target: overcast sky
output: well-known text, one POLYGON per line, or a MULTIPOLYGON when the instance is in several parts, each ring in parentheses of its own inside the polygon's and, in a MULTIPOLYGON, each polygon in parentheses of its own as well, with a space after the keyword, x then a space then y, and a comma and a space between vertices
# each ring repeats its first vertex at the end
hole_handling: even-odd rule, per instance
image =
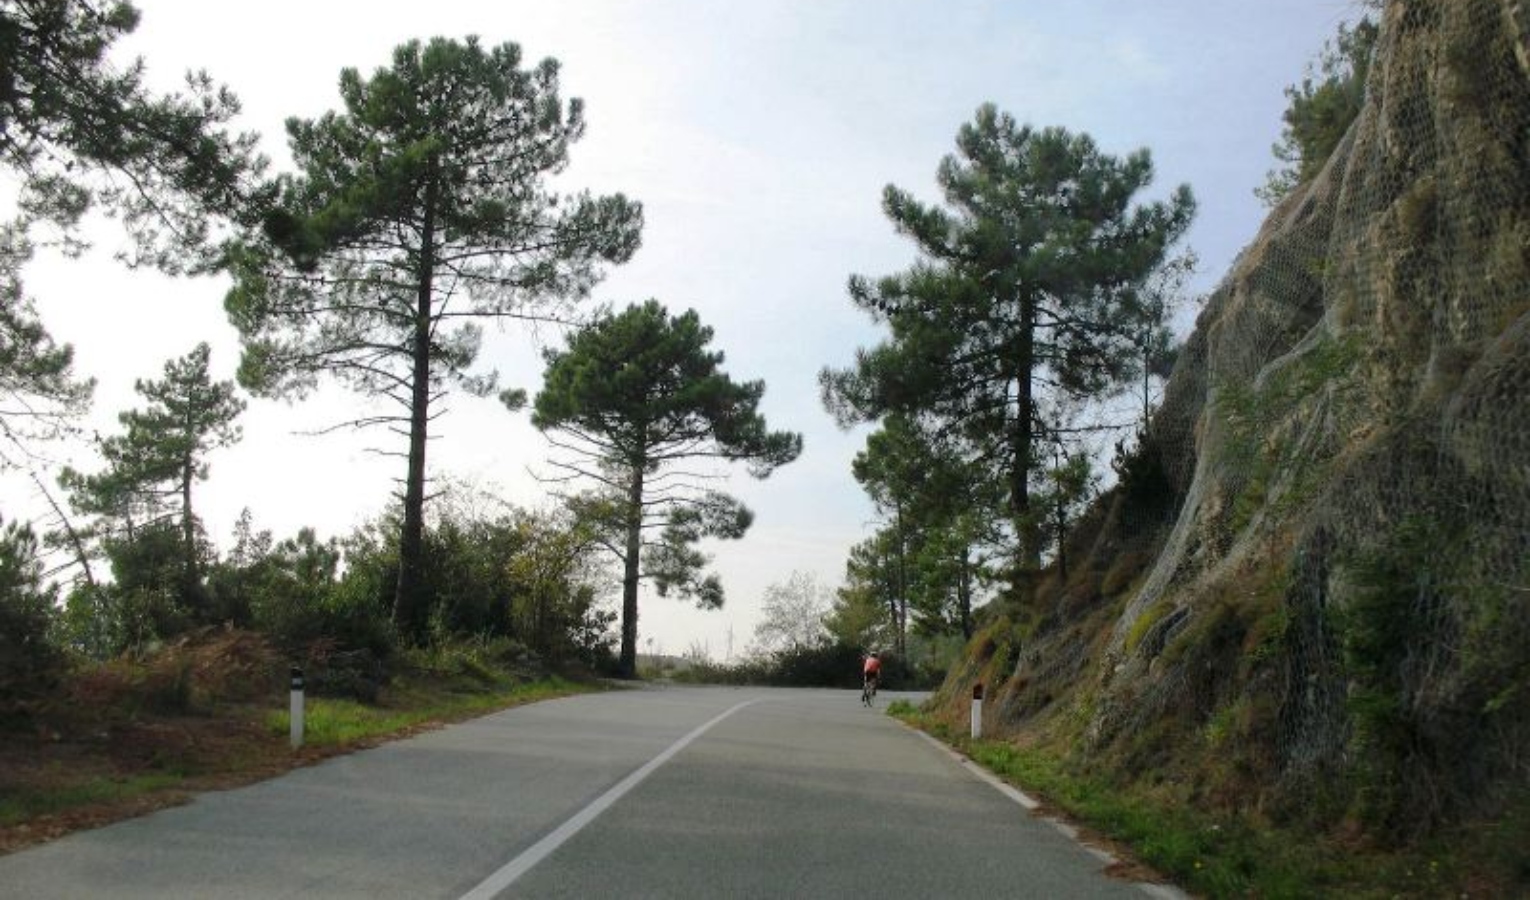
MULTIPOLYGON (((337 76, 344 66, 372 73, 403 40, 440 36, 520 43, 527 60, 559 59, 564 96, 585 99, 588 128, 561 183, 597 193, 623 192, 646 207, 642 250, 595 289, 595 300, 621 305, 655 296, 674 312, 693 307, 714 330, 730 375, 767 381, 763 410, 772 426, 803 432, 805 453, 764 483, 739 474, 730 487, 756 511, 756 525, 745 540, 713 548, 729 595, 725 610, 705 613, 645 591, 640 614, 641 646, 677 653, 699 643, 716 658, 749 645, 764 587, 802 569, 830 587, 840 583, 847 548, 873 530, 873 511, 848 472, 865 432, 839 433, 817 399, 816 374, 823 365, 843 366, 879 336, 846 297, 846 278, 900 271, 913 260, 913 248, 894 234, 879 209, 880 191, 890 181, 932 201, 934 169, 979 104, 990 100, 1022 122, 1088 132, 1110 154, 1150 148, 1159 174, 1150 197, 1189 182, 1200 204, 1188 241, 1203 262, 1196 290, 1209 291, 1257 228, 1264 212, 1252 192, 1272 165, 1286 85, 1295 81, 1339 23, 1358 14, 1351 0, 1074 0, 1070 3, 852 0, 440 0, 407 4, 280 0, 243 4, 188 0, 135 0, 144 18, 124 49, 144 57, 152 80, 170 88, 187 68, 205 68, 244 101, 241 129, 259 132, 277 171, 289 164, 282 122, 289 116, 313 117, 338 106, 337 76)), ((95 256, 75 263, 40 257, 26 272, 27 288, 56 339, 74 344, 80 371, 99 379, 92 428, 114 433, 116 412, 142 404, 131 385, 206 340, 217 377, 233 378, 237 340, 221 311, 224 279, 173 280, 116 266, 107 240, 95 256)), ((280 539, 309 524, 327 538, 381 511, 402 465, 366 452, 388 443, 384 434, 299 435, 351 416, 359 399, 332 387, 300 405, 253 399, 243 419, 244 442, 214 455, 199 501, 212 539, 226 551, 234 521, 245 506, 280 539)), ((538 507, 546 498, 527 471, 547 455, 546 443, 526 422, 491 402, 458 395, 430 447, 430 470, 494 488, 516 504, 538 507)), ((491 330, 480 363, 534 393, 543 368, 536 346, 524 332, 491 330)), ((26 488, 10 480, 5 513, 36 503, 26 488)))

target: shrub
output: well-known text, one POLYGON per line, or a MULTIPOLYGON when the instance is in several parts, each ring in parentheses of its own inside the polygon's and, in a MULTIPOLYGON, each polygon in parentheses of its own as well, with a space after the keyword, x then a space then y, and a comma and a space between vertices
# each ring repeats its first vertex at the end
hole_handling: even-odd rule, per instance
POLYGON ((1285 124, 1281 141, 1273 148, 1276 156, 1285 166, 1269 173, 1266 184, 1254 192, 1268 205, 1275 206, 1298 185, 1314 177, 1335 150, 1363 106, 1370 61, 1380 33, 1378 26, 1368 15, 1352 26, 1341 24, 1334 39, 1325 43, 1315 68, 1311 67, 1300 85, 1289 86, 1285 91, 1289 104, 1283 115, 1285 124))
POLYGON ((272 693, 281 685, 278 657, 263 637, 248 631, 219 628, 204 628, 189 633, 168 644, 138 656, 124 656, 84 669, 70 679, 68 694, 71 706, 88 712, 93 717, 131 717, 141 713, 176 714, 212 707, 223 701, 248 701, 272 693))
POLYGON ((56 590, 44 584, 37 539, 29 527, 11 522, 0 533, 0 696, 16 699, 48 685, 57 674, 62 662, 58 648, 49 640, 56 590))
POLYGON ((392 651, 394 641, 389 615, 394 568, 391 554, 365 543, 348 544, 350 566, 343 577, 339 575, 343 544, 335 540, 320 541, 312 530, 304 528, 293 537, 271 545, 269 541, 241 542, 242 550, 213 570, 208 579, 215 607, 241 616, 294 659, 314 658, 310 663, 336 653, 354 652, 368 654, 374 660, 385 659, 392 651))
MULTIPOLYGON (((1493 527, 1442 505, 1425 514, 1405 516, 1375 544, 1349 551, 1340 558, 1345 601, 1334 606, 1332 620, 1348 681, 1346 704, 1353 726, 1351 754, 1356 763, 1358 814, 1383 836, 1405 839, 1428 833, 1470 814, 1503 808, 1504 797, 1523 784, 1524 749, 1530 730, 1530 705, 1525 704, 1525 673, 1530 671, 1530 595, 1515 586, 1530 566, 1522 561, 1509 577, 1483 574, 1480 561, 1485 534, 1493 535, 1493 527)), ((1497 539, 1513 547, 1520 538, 1498 534, 1497 539)))
MULTIPOLYGON (((768 683, 781 686, 860 687, 861 656, 856 649, 840 643, 791 646, 771 655, 766 671, 768 683)), ((884 672, 891 674, 888 662, 884 660, 884 672)))
POLYGON ((1118 443, 1112 465, 1117 475, 1122 495, 1123 517, 1132 522, 1149 524, 1170 520, 1180 500, 1177 491, 1163 463, 1164 449, 1151 432, 1139 432, 1134 444, 1118 443))

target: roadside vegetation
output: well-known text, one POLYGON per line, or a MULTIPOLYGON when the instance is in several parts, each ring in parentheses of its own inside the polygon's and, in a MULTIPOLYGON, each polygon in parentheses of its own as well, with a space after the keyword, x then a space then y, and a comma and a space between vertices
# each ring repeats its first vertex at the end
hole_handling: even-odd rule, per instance
POLYGON ((390 664, 388 679, 363 700, 322 687, 307 693, 304 746, 294 752, 289 741, 288 658, 259 633, 222 627, 192 631, 157 649, 92 665, 79 665, 60 677, 48 699, 34 701, 23 715, 11 708, 0 734, 0 852, 7 852, 68 833, 183 802, 194 792, 235 786, 426 729, 522 704, 596 689, 591 678, 554 675, 520 644, 510 640, 459 643, 405 652, 390 664))
POLYGON ((1339 834, 1303 828, 1270 826, 1255 809, 1242 816, 1214 816, 1187 801, 1184 785, 1168 779, 1154 787, 1097 773, 1053 748, 999 739, 972 740, 966 733, 904 701, 895 701, 886 712, 940 739, 1042 802, 1044 811, 1061 813, 1092 834, 1127 847, 1134 857, 1197 895, 1219 898, 1302 898, 1513 897, 1526 876, 1524 847, 1530 846, 1530 797, 1521 798, 1511 813, 1492 823, 1442 831, 1425 842, 1404 848, 1380 846, 1358 832, 1339 834))
POLYGON ((391 613, 397 566, 394 518, 382 516, 343 538, 321 539, 308 529, 280 541, 242 517, 228 552, 217 554, 205 539, 186 545, 181 528, 123 525, 82 536, 101 557, 86 562, 102 576, 62 585, 48 581, 40 561, 40 543, 26 527, 11 527, 0 539, 0 688, 0 849, 9 849, 180 801, 190 792, 248 781, 419 729, 549 697, 591 689, 593 676, 614 671, 612 613, 595 600, 604 573, 579 522, 562 513, 525 511, 457 485, 438 498, 424 539, 430 627, 423 641, 409 640, 394 625, 391 613), (288 672, 301 667, 307 684, 306 744, 296 754, 288 748, 288 672), (188 577, 187 548, 195 554, 195 577, 188 577))
MULTIPOLYGON (((703 659, 688 661, 657 673, 680 683, 798 687, 860 688, 863 651, 841 643, 825 643, 820 645, 754 654, 738 661, 718 663, 703 659)), ((945 668, 936 666, 934 659, 923 665, 895 656, 884 656, 882 660, 881 687, 887 690, 930 690, 940 684, 945 674, 945 668)))

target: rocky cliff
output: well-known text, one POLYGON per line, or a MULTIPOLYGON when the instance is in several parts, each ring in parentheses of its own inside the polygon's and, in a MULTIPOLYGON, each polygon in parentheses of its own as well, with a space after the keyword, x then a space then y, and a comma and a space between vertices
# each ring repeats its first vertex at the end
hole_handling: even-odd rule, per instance
POLYGON ((1491 809, 1509 792, 1530 784, 1530 42, 1530 4, 1519 0, 1393 0, 1386 5, 1363 111, 1321 174, 1277 207, 1205 306, 1165 392, 1165 399, 1122 482, 1075 535, 1076 571, 1008 604, 940 694, 953 717, 976 678, 996 686, 991 713, 1009 733, 1051 742, 1100 765, 1191 780, 1199 800, 1292 809, 1362 815, 1378 828, 1411 830, 1491 809))

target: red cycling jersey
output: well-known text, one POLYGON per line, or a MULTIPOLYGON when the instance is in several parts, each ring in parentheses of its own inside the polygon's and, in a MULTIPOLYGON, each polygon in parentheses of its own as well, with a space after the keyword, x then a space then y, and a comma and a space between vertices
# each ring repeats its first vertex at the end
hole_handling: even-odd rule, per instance
POLYGON ((863 669, 863 675, 868 676, 875 676, 879 675, 880 667, 880 661, 876 656, 866 658, 863 669))

